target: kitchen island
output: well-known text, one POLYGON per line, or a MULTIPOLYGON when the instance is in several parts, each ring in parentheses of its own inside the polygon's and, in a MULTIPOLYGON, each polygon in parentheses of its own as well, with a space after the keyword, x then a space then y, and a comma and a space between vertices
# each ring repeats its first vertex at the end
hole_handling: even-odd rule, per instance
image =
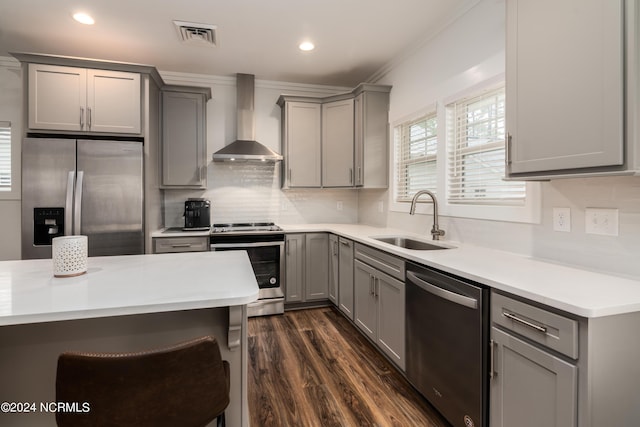
POLYGON ((223 358, 231 364, 231 402, 227 410, 227 422, 234 426, 248 426, 247 383, 246 305, 258 298, 258 287, 246 252, 240 251, 177 254, 89 257, 87 273, 76 277, 54 278, 51 259, 0 262, 0 395, 0 402, 35 403, 36 411, 0 413, 0 426, 56 426, 54 413, 40 410, 41 405, 55 400, 55 373, 58 354, 66 350, 85 351, 126 352, 166 346, 207 334, 214 335, 219 341, 223 358))

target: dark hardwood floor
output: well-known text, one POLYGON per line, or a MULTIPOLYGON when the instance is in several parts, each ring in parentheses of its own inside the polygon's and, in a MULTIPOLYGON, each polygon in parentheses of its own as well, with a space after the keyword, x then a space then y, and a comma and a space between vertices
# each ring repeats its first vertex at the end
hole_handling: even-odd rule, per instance
POLYGON ((395 369, 355 328, 352 324, 332 307, 287 312, 283 315, 250 318, 248 330, 249 364, 248 386, 250 421, 252 427, 319 426, 400 426, 449 427, 447 423, 408 383, 395 369))

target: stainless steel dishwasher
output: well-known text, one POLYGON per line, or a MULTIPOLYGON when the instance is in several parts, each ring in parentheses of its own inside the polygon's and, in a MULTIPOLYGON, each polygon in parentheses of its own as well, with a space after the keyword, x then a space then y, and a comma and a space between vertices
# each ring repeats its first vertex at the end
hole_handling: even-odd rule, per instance
POLYGON ((413 263, 407 263, 405 296, 406 300, 406 375, 411 384, 440 411, 454 427, 488 427, 488 411, 489 291, 481 286, 441 272, 413 263))

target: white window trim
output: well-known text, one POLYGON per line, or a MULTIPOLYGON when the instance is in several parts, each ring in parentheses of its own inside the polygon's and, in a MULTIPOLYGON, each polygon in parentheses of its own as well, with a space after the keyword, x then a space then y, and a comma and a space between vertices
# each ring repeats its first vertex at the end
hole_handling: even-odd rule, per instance
MULTIPOLYGON (((393 128, 405 122, 417 118, 435 109, 438 117, 438 152, 437 171, 439 216, 445 216, 463 218, 539 224, 541 221, 541 184, 537 182, 526 182, 526 197, 524 205, 514 206, 480 205, 472 205, 452 204, 447 202, 446 195, 448 191, 447 172, 447 151, 446 106, 457 100, 490 90, 504 83, 505 74, 501 73, 457 93, 432 103, 431 107, 423 109, 419 112, 394 121, 390 127, 390 140, 395 144, 393 137, 393 128)), ((409 213, 410 202, 395 202, 395 182, 397 174, 397 164, 395 156, 395 146, 391 146, 390 165, 392 189, 389 193, 389 211, 409 213)), ((421 198, 422 203, 417 204, 416 214, 432 214, 432 207, 426 198, 421 198)))
POLYGON ((20 173, 18 135, 18 130, 12 121, 0 121, 0 125, 10 127, 11 131, 11 190, 0 190, 0 200, 20 200, 20 179, 19 181, 20 173))
MULTIPOLYGON (((400 202, 396 201, 397 197, 396 191, 397 189, 396 182, 398 175, 398 163, 396 160, 396 151, 394 133, 396 127, 408 122, 414 121, 424 116, 435 113, 439 116, 439 112, 436 107, 436 103, 433 103, 412 114, 403 117, 394 121, 389 128, 389 140, 391 143, 389 149, 391 153, 390 157, 390 165, 389 170, 391 174, 390 183, 389 200, 388 202, 390 211, 401 212, 408 212, 410 205, 408 202, 400 202)), ((418 204, 416 211, 418 213, 423 213, 427 212, 422 204, 418 204)), ((438 136, 438 160, 440 157, 440 136, 438 136)), ((436 161, 437 168, 440 168, 440 162, 436 161)))

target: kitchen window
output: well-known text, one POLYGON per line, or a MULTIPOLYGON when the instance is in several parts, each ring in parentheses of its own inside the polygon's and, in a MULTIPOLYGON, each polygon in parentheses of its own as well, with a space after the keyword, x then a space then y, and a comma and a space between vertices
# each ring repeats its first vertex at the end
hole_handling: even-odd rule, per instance
POLYGON ((525 183, 520 181, 504 181, 505 169, 505 94, 504 85, 495 89, 451 103, 446 106, 447 114, 448 153, 447 158, 447 178, 448 182, 447 195, 447 203, 458 204, 524 205, 526 194, 525 183))
MULTIPOLYGON (((447 97, 437 100, 429 107, 407 118, 394 122, 394 190, 390 200, 390 210, 398 212, 408 212, 411 199, 417 190, 428 189, 437 194, 441 215, 455 217, 530 223, 539 223, 541 207, 540 184, 536 182, 505 181, 505 100, 504 75, 499 75, 479 84, 447 97)), ((417 212, 431 214, 430 202, 425 198, 419 200, 417 212)))
POLYGON ((437 125, 437 114, 433 112, 418 118, 404 122, 394 128, 394 135, 397 161, 396 170, 396 179, 395 202, 409 202, 416 192, 423 189, 428 189, 437 192, 437 125))
POLYGON ((12 187, 11 172, 11 124, 8 122, 4 122, 0 121, 0 191, 7 192, 11 191, 12 187))

